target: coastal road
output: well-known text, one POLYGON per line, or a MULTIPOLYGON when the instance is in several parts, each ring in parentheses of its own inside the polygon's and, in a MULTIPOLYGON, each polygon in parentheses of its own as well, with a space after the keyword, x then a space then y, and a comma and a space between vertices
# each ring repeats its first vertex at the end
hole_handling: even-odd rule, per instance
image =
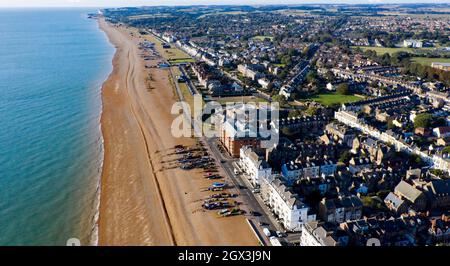
MULTIPOLYGON (((248 180, 247 181, 243 175, 235 175, 233 163, 237 161, 228 154, 224 154, 219 150, 218 145, 220 145, 217 138, 208 138, 202 135, 200 139, 207 147, 211 152, 213 156, 224 171, 228 177, 228 179, 232 181, 234 186, 238 191, 247 209, 262 214, 258 217, 248 215, 248 218, 253 221, 257 230, 260 235, 264 236, 265 245, 270 245, 270 242, 263 232, 263 228, 258 224, 261 222, 267 225, 263 226, 268 228, 273 231, 283 231, 283 229, 277 221, 263 201, 261 197, 256 195, 252 191, 252 186, 248 180)), ((169 69, 178 96, 181 101, 185 100, 177 81, 176 83, 176 78, 171 69, 169 69)), ((186 119, 195 129, 194 125, 195 121, 191 118, 188 110, 183 110, 186 119)), ((284 242, 288 242, 288 239, 279 239, 284 242)))
MULTIPOLYGON (((265 241, 265 245, 270 245, 270 241, 265 235, 263 231, 263 226, 259 225, 260 222, 265 223, 264 227, 268 227, 271 231, 284 231, 281 226, 276 220, 269 209, 264 203, 260 196, 252 192, 253 187, 249 181, 242 175, 234 175, 234 168, 233 164, 237 162, 237 159, 232 158, 229 154, 223 154, 218 147, 219 144, 217 138, 208 138, 206 141, 213 154, 218 160, 225 172, 236 188, 238 188, 241 196, 248 209, 262 214, 259 217, 251 216, 247 217, 254 222, 256 228, 261 236, 263 236, 265 241)), ((290 243, 296 242, 298 234, 289 234, 287 237, 280 239, 281 242, 290 243)))
MULTIPOLYGON (((276 228, 274 224, 268 219, 265 218, 270 216, 268 216, 263 208, 259 205, 257 200, 255 200, 253 193, 248 189, 243 181, 239 178, 235 176, 233 171, 234 167, 231 165, 234 161, 230 156, 224 155, 221 153, 216 144, 216 138, 208 138, 202 135, 200 139, 207 147, 211 151, 212 155, 218 163, 222 168, 228 177, 228 180, 232 181, 234 186, 249 210, 252 210, 260 213, 262 217, 247 217, 254 221, 257 230, 260 235, 264 236, 265 245, 270 245, 269 239, 265 236, 259 223, 260 221, 269 224, 271 229, 276 228), (223 160, 226 163, 222 163, 223 160)), ((170 68, 169 70, 171 75, 174 82, 176 91, 180 100, 183 101, 185 100, 180 88, 176 81, 175 76, 170 68)), ((195 121, 191 118, 188 110, 182 110, 185 115, 185 119, 195 128, 194 125, 195 121)))

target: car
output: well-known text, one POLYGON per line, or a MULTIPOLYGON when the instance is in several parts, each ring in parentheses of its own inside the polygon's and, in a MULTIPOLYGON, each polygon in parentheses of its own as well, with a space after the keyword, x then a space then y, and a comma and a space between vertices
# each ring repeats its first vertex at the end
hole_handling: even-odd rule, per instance
POLYGON ((256 188, 252 190, 253 194, 254 192, 255 194, 260 193, 260 189, 256 188))
POLYGON ((250 211, 250 214, 253 216, 257 217, 261 216, 261 213, 260 213, 256 211, 250 211))
POLYGON ((223 164, 227 162, 224 160, 219 161, 223 164))
POLYGON ((261 228, 263 229, 263 233, 268 237, 272 236, 271 235, 271 231, 266 227, 261 228))
POLYGON ((282 232, 278 231, 276 231, 276 234, 278 238, 280 238, 284 237, 284 234, 282 232))

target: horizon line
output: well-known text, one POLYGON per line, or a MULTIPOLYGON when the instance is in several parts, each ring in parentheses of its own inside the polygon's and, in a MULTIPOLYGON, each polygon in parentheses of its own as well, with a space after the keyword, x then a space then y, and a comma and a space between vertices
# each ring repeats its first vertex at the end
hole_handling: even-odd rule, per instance
POLYGON ((363 3, 347 3, 332 2, 328 3, 309 3, 287 4, 190 4, 158 5, 160 4, 152 5, 146 5, 114 6, 70 6, 66 5, 58 6, 1 6, 0 4, 0 9, 26 8, 127 8, 158 7, 192 7, 201 6, 205 7, 212 6, 248 6, 252 7, 271 6, 290 6, 325 5, 338 5, 342 6, 347 5, 358 6, 362 6, 393 5, 450 5, 450 2, 433 3, 425 2, 407 2, 401 3, 385 2, 363 3))

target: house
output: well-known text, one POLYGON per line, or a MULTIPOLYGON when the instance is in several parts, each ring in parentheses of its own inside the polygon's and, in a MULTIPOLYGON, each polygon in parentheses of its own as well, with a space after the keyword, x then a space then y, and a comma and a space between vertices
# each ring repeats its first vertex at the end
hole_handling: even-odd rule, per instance
POLYGON ((294 182, 295 180, 305 178, 317 178, 321 176, 328 176, 332 175, 336 172, 337 168, 337 161, 331 160, 326 158, 322 159, 315 159, 307 157, 303 160, 298 159, 282 165, 281 169, 282 177, 286 182, 290 184, 294 182))
POLYGON ((258 78, 258 84, 261 85, 262 88, 267 89, 270 84, 270 81, 268 79, 264 78, 260 78, 259 80, 258 78))
POLYGON ((346 246, 348 243, 348 235, 342 230, 335 226, 330 226, 325 223, 320 223, 316 221, 312 222, 304 223, 300 239, 300 246, 346 246))
POLYGON ((281 95, 285 97, 287 99, 289 99, 290 98, 292 93, 294 92, 294 88, 290 86, 286 85, 282 86, 279 92, 279 95, 281 95))
POLYGON ((435 208, 439 208, 446 209, 450 207, 450 179, 443 180, 441 179, 431 180, 424 188, 426 194, 430 203, 430 208, 434 209, 435 208))
POLYGON ((419 40, 408 39, 403 41, 403 47, 415 48, 419 48, 423 47, 423 42, 419 40))
POLYGON ((339 123, 332 122, 332 123, 327 124, 325 128, 326 133, 331 134, 335 140, 342 140, 342 143, 350 147, 352 146, 353 139, 355 138, 355 131, 352 129, 343 124, 339 123))
POLYGON ((262 177, 269 178, 272 173, 272 170, 266 161, 254 152, 251 146, 245 146, 240 149, 240 164, 244 172, 248 175, 253 186, 256 187, 260 185, 260 180, 262 177))
POLYGON ((421 191, 404 181, 401 181, 395 188, 394 193, 401 199, 402 199, 406 200, 412 209, 416 211, 422 211, 426 209, 427 200, 425 194, 421 191))
POLYGON ((426 137, 430 136, 430 132, 431 133, 429 129, 427 128, 421 127, 417 127, 419 128, 415 128, 414 133, 417 135, 426 137))
POLYGON ((287 231, 300 231, 304 223, 314 221, 316 220, 316 215, 311 213, 310 207, 306 204, 295 194, 289 189, 281 179, 277 178, 267 178, 263 177, 261 180, 261 197, 274 214, 275 216, 279 218, 280 222, 287 231))
POLYGON ((328 91, 335 91, 335 87, 330 83, 327 83, 326 88, 328 91))
POLYGON ((277 121, 272 121, 272 127, 281 129, 285 128, 288 129, 292 132, 296 132, 306 134, 315 134, 323 132, 323 131, 329 120, 329 118, 325 116, 319 115, 312 116, 301 116, 284 118, 277 121))
POLYGON ((431 67, 441 70, 446 71, 450 71, 450 63, 444 63, 436 62, 432 62, 431 65, 431 67))
POLYGON ((398 214, 407 213, 408 211, 408 206, 406 202, 396 195, 394 193, 390 192, 386 197, 384 200, 385 203, 388 208, 392 211, 398 214))
POLYGON ((447 126, 443 127, 438 127, 433 129, 433 135, 439 138, 441 138, 450 137, 450 126, 447 126))
POLYGON ((449 146, 450 144, 450 137, 445 137, 447 138, 438 138, 436 141, 436 145, 439 146, 449 146))
POLYGON ((362 214, 362 209, 363 205, 361 201, 358 197, 352 195, 347 197, 341 197, 334 199, 323 199, 319 204, 319 215, 324 222, 337 223, 341 223, 345 221, 354 220, 360 219, 362 214))
POLYGON ((214 120, 220 125, 218 129, 219 135, 219 140, 229 153, 234 157, 238 158, 240 155, 240 149, 245 146, 251 146, 255 150, 259 150, 261 147, 261 141, 267 139, 266 133, 263 135, 264 130, 268 130, 261 121, 267 121, 267 124, 270 124, 270 114, 271 112, 269 108, 261 107, 266 109, 263 113, 258 106, 251 104, 239 104, 227 108, 221 113, 215 115, 214 120), (256 118, 249 114, 256 113, 256 118))
POLYGON ((417 235, 421 226, 427 226, 419 217, 404 217, 385 219, 379 219, 375 217, 371 217, 342 223, 338 226, 348 234, 349 238, 349 245, 360 246, 374 245, 387 246, 412 246, 416 244, 417 235))
POLYGON ((256 80, 263 77, 264 75, 257 70, 257 66, 255 65, 240 64, 239 66, 238 64, 238 71, 245 77, 249 78, 253 80, 256 80))
POLYGON ((443 216, 439 218, 435 218, 431 220, 431 225, 428 231, 433 243, 449 243, 450 241, 450 218, 449 216, 441 215, 443 216))
POLYGON ((367 169, 371 169, 373 167, 372 160, 368 157, 354 157, 350 159, 349 164, 349 171, 353 174, 355 174, 362 171, 367 169))

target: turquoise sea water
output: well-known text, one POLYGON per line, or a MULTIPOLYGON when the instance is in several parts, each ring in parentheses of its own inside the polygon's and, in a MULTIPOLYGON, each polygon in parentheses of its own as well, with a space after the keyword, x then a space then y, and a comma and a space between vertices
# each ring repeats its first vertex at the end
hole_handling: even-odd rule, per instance
POLYGON ((68 238, 79 238, 84 245, 95 242, 95 226, 98 201, 98 187, 102 161, 102 140, 100 128, 101 100, 101 85, 112 69, 111 62, 115 50, 109 43, 105 34, 98 29, 97 21, 86 18, 86 13, 96 10, 52 10, 34 9, 22 10, 0 9, 0 245, 65 245, 68 238))

